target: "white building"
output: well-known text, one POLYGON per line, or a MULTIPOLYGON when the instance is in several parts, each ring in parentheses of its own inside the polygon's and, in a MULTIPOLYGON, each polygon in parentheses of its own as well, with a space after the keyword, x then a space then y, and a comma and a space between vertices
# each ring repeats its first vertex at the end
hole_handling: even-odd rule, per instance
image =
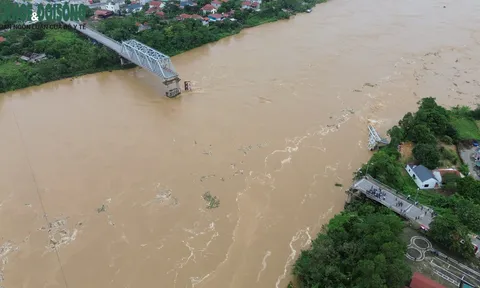
POLYGON ((116 3, 111 2, 101 7, 101 9, 105 10, 112 11, 112 12, 117 14, 120 10, 120 5, 117 3, 116 3))
POLYGON ((433 189, 438 186, 439 186, 439 182, 438 181, 435 177, 432 171, 422 165, 412 165, 408 164, 405 168, 407 172, 414 181, 419 189, 433 189))

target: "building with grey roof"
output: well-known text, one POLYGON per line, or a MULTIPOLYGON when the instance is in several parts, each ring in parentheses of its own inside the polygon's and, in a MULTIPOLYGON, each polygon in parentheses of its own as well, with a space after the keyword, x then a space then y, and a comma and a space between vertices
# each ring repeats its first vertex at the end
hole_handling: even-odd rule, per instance
POLYGON ((439 186, 440 183, 438 181, 431 170, 422 165, 414 165, 408 164, 405 168, 407 172, 414 181, 419 189, 433 189, 439 186))

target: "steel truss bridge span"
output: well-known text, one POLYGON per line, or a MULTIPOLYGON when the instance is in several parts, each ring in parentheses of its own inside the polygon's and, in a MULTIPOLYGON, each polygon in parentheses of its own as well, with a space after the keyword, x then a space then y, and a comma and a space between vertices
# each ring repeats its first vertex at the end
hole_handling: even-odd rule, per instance
POLYGON ((167 87, 171 84, 175 84, 176 87, 167 91, 167 96, 177 96, 180 92, 180 88, 178 82, 181 80, 172 63, 170 57, 136 40, 130 40, 119 42, 99 32, 77 22, 71 21, 63 21, 63 23, 71 26, 79 32, 100 43, 114 51, 123 58, 151 72, 161 78, 167 87))

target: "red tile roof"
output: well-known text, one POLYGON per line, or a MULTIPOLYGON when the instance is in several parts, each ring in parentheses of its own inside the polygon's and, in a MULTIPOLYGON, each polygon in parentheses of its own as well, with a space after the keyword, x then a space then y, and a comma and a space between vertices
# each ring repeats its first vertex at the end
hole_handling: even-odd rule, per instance
POLYGON ((160 7, 162 3, 161 1, 153 1, 149 2, 150 7, 160 7))
POLYGON ((158 11, 157 13, 156 11, 156 15, 160 17, 164 17, 165 15, 166 14, 162 11, 158 11))
POLYGON ((213 14, 209 16, 211 16, 211 17, 220 19, 223 18, 223 15, 219 14, 213 14))
POLYGON ((255 2, 251 4, 251 7, 258 7, 259 3, 257 2, 255 2))
POLYGON ((180 19, 187 19, 192 18, 192 15, 183 13, 184 14, 181 14, 177 17, 180 19))
POLYGON ((5 38, 1 36, 0 37, 0 43, 6 41, 6 38, 5 38))
POLYGON ((437 169, 437 171, 441 174, 439 175, 443 176, 447 174, 457 174, 455 175, 460 176, 460 172, 454 169, 437 169))
POLYGON ((251 4, 251 1, 244 1, 243 3, 242 1, 242 6, 251 6, 252 2, 251 4))
POLYGON ((207 4, 201 8, 201 10, 206 11, 211 11, 215 9, 215 7, 210 4, 207 4))
POLYGON ((149 9, 144 13, 149 14, 151 14, 155 12, 156 11, 158 10, 155 8, 151 8, 149 9))
POLYGON ((193 14, 191 18, 194 19, 203 20, 203 17, 199 15, 195 14, 193 14))
POLYGON ((412 280, 410 284, 410 288, 445 288, 444 286, 421 274, 417 272, 415 272, 413 276, 412 280))
POLYGON ((113 12, 112 11, 104 10, 96 10, 95 13, 96 16, 107 16, 113 14, 113 12))

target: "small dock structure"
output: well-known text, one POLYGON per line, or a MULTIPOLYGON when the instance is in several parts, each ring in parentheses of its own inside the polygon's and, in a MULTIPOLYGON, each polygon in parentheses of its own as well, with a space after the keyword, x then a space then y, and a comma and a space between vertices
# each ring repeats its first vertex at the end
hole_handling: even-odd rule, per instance
POLYGON ((368 125, 369 136, 368 149, 371 151, 377 149, 377 148, 385 146, 389 144, 389 141, 385 138, 381 138, 375 129, 372 125, 368 125))

